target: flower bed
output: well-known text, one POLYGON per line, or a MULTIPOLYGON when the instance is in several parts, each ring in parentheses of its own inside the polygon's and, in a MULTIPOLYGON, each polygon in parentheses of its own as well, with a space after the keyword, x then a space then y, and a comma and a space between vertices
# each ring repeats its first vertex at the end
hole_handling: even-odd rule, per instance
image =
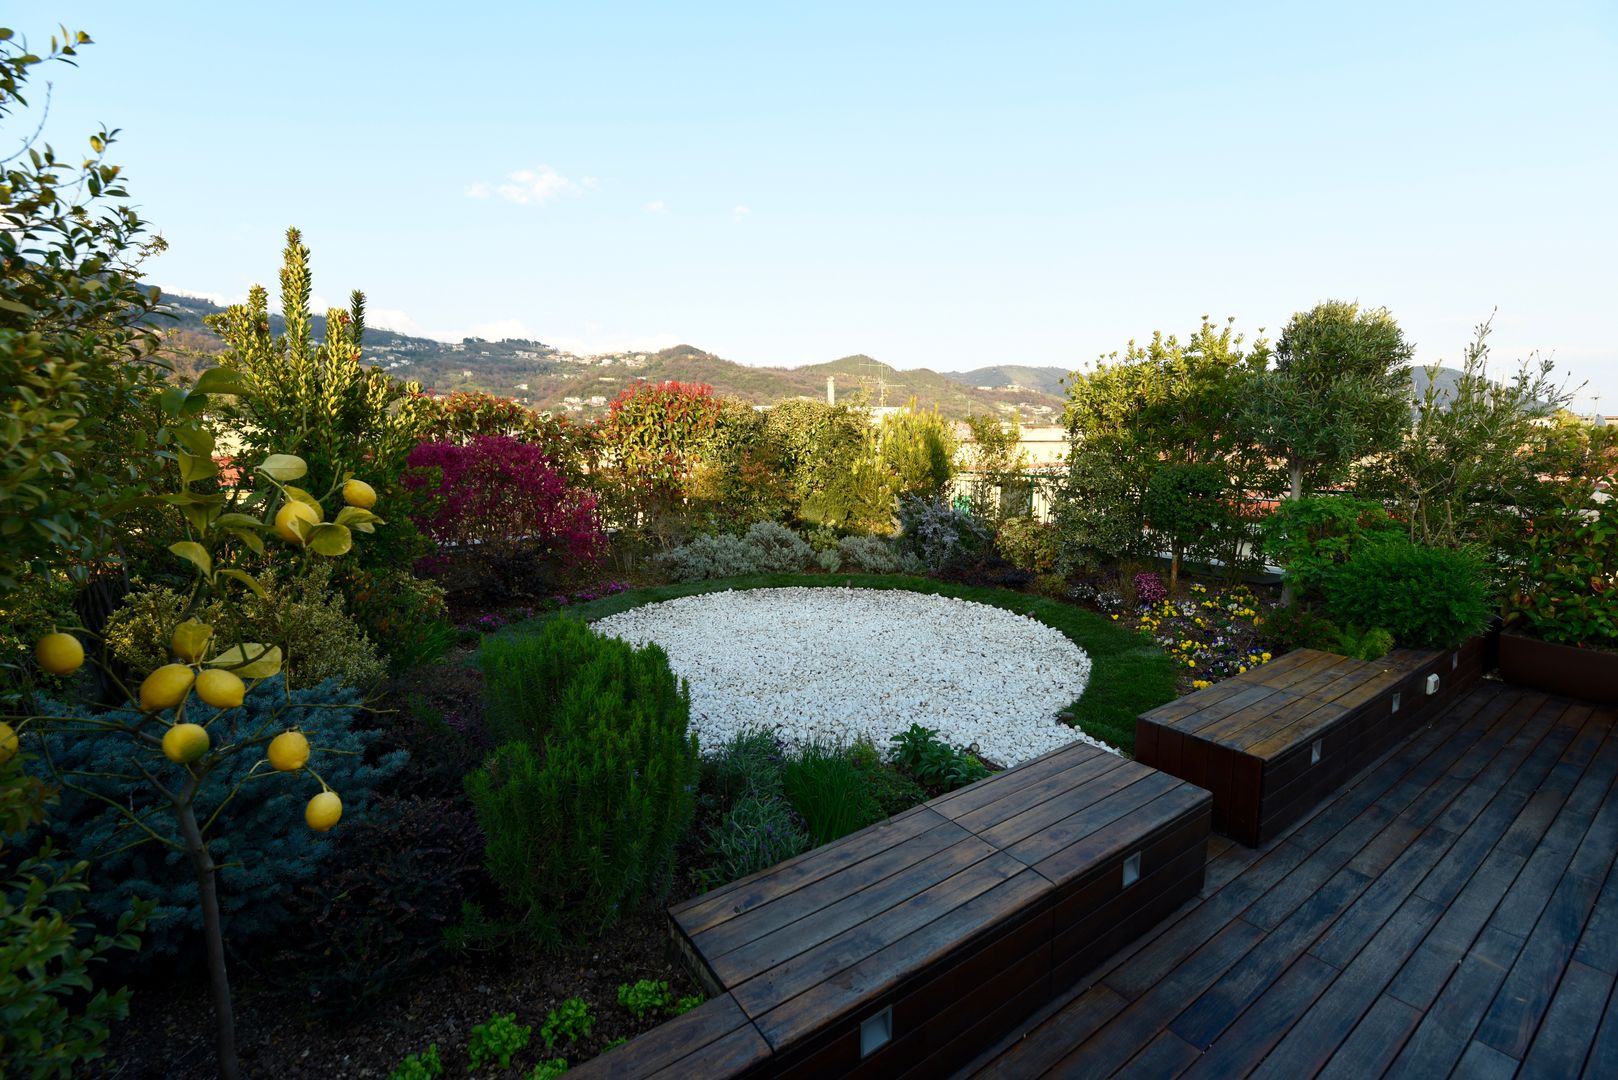
POLYGON ((1016 763, 1087 736, 1059 722, 1057 714, 1084 693, 1092 668, 1089 656, 1060 632, 1036 620, 995 607, 948 597, 899 591, 831 587, 715 592, 648 605, 603 618, 594 628, 637 644, 656 642, 668 652, 673 668, 692 683, 692 724, 704 748, 718 746, 742 731, 766 727, 793 741, 869 739, 881 746, 915 721, 935 729, 949 742, 976 745, 982 754, 1004 765, 1016 763))
POLYGON ((1248 586, 1235 586, 1214 592, 1201 584, 1191 584, 1187 598, 1173 599, 1162 597, 1139 608, 1135 616, 1137 630, 1167 652, 1192 691, 1269 662, 1273 658, 1259 631, 1263 624, 1260 602, 1248 586))

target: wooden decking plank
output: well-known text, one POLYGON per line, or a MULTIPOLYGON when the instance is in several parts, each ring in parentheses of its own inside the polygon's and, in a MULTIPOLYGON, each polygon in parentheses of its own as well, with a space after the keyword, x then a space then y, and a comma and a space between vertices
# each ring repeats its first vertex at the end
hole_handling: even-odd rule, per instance
POLYGON ((1036 843, 1042 837, 1047 837, 1044 846, 1052 850, 1116 819, 1121 807, 1133 808, 1181 783, 1178 778, 1132 763, 1127 767, 1110 772, 1095 782, 1052 799, 978 833, 987 842, 999 848, 1009 850, 1026 841, 1036 843), (1052 834, 1060 830, 1060 841, 1052 834))
POLYGON ((980 833, 1020 814, 1074 791, 1081 791, 1089 784, 1121 768, 1126 768, 1137 774, 1142 767, 1123 758, 1103 751, 1096 751, 1094 756, 1078 762, 1033 784, 1006 791, 1000 797, 982 800, 976 807, 948 805, 934 809, 973 833, 980 833))
POLYGON ((1132 1078, 1136 1080, 1165 1080, 1179 1075, 1192 1065, 1201 1055, 1202 1051, 1190 1045, 1169 1030, 1160 1033, 1114 1075, 1120 1078, 1132 1078))
POLYGON ((770 1049, 729 993, 711 999, 695 1009, 667 1022, 656 1029, 654 1038, 642 1038, 580 1066, 571 1073, 581 1077, 600 1076, 653 1076, 665 1069, 690 1069, 690 1059, 700 1053, 704 1061, 703 1072, 708 1075, 726 1075, 739 1064, 767 1061, 770 1049), (706 1073, 709 1054, 716 1059, 715 1072, 706 1073))
MULTIPOLYGON (((1205 791, 1179 783, 1104 826, 1090 831, 1074 842, 1029 864, 1056 885, 1069 885, 1099 871, 1110 860, 1134 850, 1154 847, 1165 834, 1183 831, 1211 813, 1211 801, 1205 791)), ((1036 847, 1025 841, 1005 850, 1025 862, 1036 847)), ((1199 838, 1207 833, 1204 821, 1196 831, 1199 838)))
MULTIPOLYGON (((1204 990, 1226 972, 1264 938, 1262 930, 1235 919, 1186 957, 1181 964, 1144 994, 1132 1002, 1087 1039, 1075 1039, 1062 1068, 1090 1076, 1103 1076, 1127 1062, 1138 1050, 1158 1034, 1183 1004, 1204 990)), ((1045 1023, 1060 1026, 1060 1015, 1045 1023)))
POLYGON ((670 908, 670 914, 687 934, 695 934, 812 882, 835 873, 916 835, 947 823, 946 819, 923 805, 845 838, 836 844, 823 846, 670 908))
POLYGON ((1254 1069, 1283 1036, 1299 1014, 1326 989, 1339 973, 1337 969, 1308 955, 1304 955, 1292 965, 1243 1013, 1241 1017, 1184 1075, 1191 1077, 1229 1077, 1254 1069))
POLYGON ((1524 1058, 1571 959, 1585 921, 1599 893, 1600 882, 1570 875, 1560 877, 1552 896, 1535 923, 1499 922, 1500 928, 1532 925, 1533 929, 1478 1029, 1477 1038, 1519 1060, 1524 1058))
MULTIPOLYGON (((1509 1080, 1518 1075, 1519 1062, 1481 1043, 1474 1041, 1468 1045, 1459 1062, 1453 1075, 1464 1080, 1509 1080)), ((1570 1073, 1562 1076, 1575 1075, 1570 1073)))
POLYGON ((1581 1076, 1587 1080, 1607 1080, 1618 1075, 1618 991, 1609 997, 1600 1026, 1596 1031, 1581 1076))
MULTIPOLYGON (((770 1048, 756 1029, 750 1024, 725 1035, 691 1055, 697 1061, 685 1060, 674 1062, 649 1074, 651 1080, 685 1080, 698 1071, 707 1080, 720 1080, 745 1074, 767 1075, 770 1048)), ((603 1075, 610 1076, 647 1075, 637 1071, 617 1072, 615 1067, 603 1075)), ((589 1074, 581 1069, 570 1069, 569 1073, 576 1072, 586 1080, 589 1074)))
POLYGON ((1522 1057, 1522 1077, 1526 1080, 1557 1080, 1578 1075, 1591 1048, 1591 1033, 1597 1030, 1607 1001, 1613 989, 1614 975, 1574 962, 1568 965, 1549 1007, 1526 1055, 1522 1057))
POLYGON ((1421 1012, 1396 999, 1384 995, 1377 998, 1368 1010, 1358 1017, 1359 1021, 1350 1035, 1318 1074, 1318 1080, 1361 1080, 1365 1077, 1382 1075, 1420 1019, 1421 1012))
MULTIPOLYGON (((1460 1059, 1508 971, 1523 946, 1523 939, 1492 926, 1483 930, 1424 1014, 1389 1071, 1391 1076, 1426 1077, 1448 1074, 1460 1059)), ((1392 994, 1410 1004, 1402 994, 1392 994)))
POLYGON ((922 971, 956 948, 998 927, 1048 893, 1050 887, 1035 875, 1025 871, 1013 875, 947 909, 884 946, 835 971, 835 976, 821 979, 754 1019, 762 1035, 777 1049, 807 1035, 828 1021, 897 986, 909 974, 922 971))
POLYGON ((1189 909, 1125 962, 1104 973, 1101 980, 1130 1000, 1144 996, 1157 984, 1172 975, 1175 968, 1203 942, 1208 940, 1231 922, 1274 883, 1291 871, 1308 854, 1295 846, 1278 845, 1267 852, 1241 875, 1198 905, 1189 909))
MULTIPOLYGON (((906 903, 885 910, 731 987, 738 1004, 755 1020, 824 980, 835 977, 862 960, 1009 879, 1024 874, 1037 879, 1024 865, 996 851, 911 897, 906 903)), ((769 1033, 761 1023, 760 1028, 768 1039, 769 1033)), ((1036 885, 1049 888, 1041 878, 1036 885)))
POLYGON ((821 879, 752 909, 746 919, 732 919, 690 936, 692 942, 710 962, 793 923, 830 908, 871 886, 912 870, 919 864, 968 838, 960 828, 946 824, 930 830, 866 859, 843 873, 821 879))
POLYGON ((1186 718, 1197 714, 1207 706, 1248 690, 1251 684, 1228 678, 1200 691, 1196 694, 1180 697, 1142 714, 1142 718, 1160 727, 1173 728, 1186 718))
POLYGON ((1618 974, 1618 865, 1614 865, 1607 875, 1602 889, 1582 932, 1573 957, 1576 962, 1612 974, 1618 974))
POLYGON ((1273 930, 1216 983, 1188 1005, 1170 1024, 1168 1028, 1195 1047, 1207 1048, 1301 956, 1318 935, 1363 890, 1370 879, 1347 869, 1338 872, 1273 930))
POLYGON ((957 820, 964 813, 1045 781, 1051 777, 1087 763, 1125 760, 1118 755, 1082 742, 1075 741, 987 780, 978 782, 937 797, 926 804, 934 811, 952 820, 957 820))
MULTIPOLYGON (((881 918, 902 904, 954 879, 989 860, 1005 859, 991 846, 963 831, 961 838, 948 847, 922 858, 904 871, 854 890, 796 921, 762 935, 719 956, 705 955, 716 976, 735 992, 746 980, 789 964, 801 954, 809 954, 871 920, 881 918)), ((738 997, 745 1009, 748 1001, 738 997)))
POLYGON ((1079 995, 1045 1021, 1018 1040, 1002 1055, 987 1063, 976 1075, 987 1080, 1023 1080, 1043 1074, 1065 1056, 1072 1047, 1106 1024, 1126 1007, 1126 1001, 1105 986, 1095 986, 1079 995))
MULTIPOLYGON (((1442 913, 1439 907, 1418 897, 1409 897, 1342 966, 1342 973, 1301 1016, 1256 1072, 1255 1079, 1286 1080, 1320 1073, 1365 1016, 1375 1007, 1391 977, 1420 943, 1442 913)), ((1345 1058, 1351 1062, 1356 1054, 1350 1052, 1345 1058)), ((1398 1051, 1396 1045, 1387 1057, 1398 1051)))

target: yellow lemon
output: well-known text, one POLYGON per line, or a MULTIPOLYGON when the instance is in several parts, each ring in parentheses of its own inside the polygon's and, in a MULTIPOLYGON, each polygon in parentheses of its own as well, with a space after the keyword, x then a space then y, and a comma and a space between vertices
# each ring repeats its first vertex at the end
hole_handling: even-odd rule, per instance
POLYGON ((276 514, 274 527, 277 535, 289 543, 300 544, 304 543, 310 528, 321 520, 321 514, 317 509, 302 501, 294 499, 286 502, 276 514))
POLYGON ((311 829, 318 832, 327 832, 338 823, 342 812, 341 799, 332 791, 323 791, 312 798, 307 804, 305 814, 306 822, 311 829))
POLYGON ((66 633, 56 632, 43 636, 36 645, 35 658, 40 668, 51 674, 62 676, 72 674, 82 665, 85 657, 83 646, 75 636, 66 633))
POLYGON ((0 721, 0 765, 4 765, 12 759, 18 751, 20 743, 18 735, 9 724, 0 721))
POLYGON ((172 761, 182 764, 187 764, 196 760, 206 753, 210 746, 210 739, 206 729, 195 723, 176 724, 166 732, 162 740, 162 748, 165 755, 172 761))
POLYGON ((194 619, 189 619, 176 626, 171 641, 171 648, 175 656, 185 663, 192 664, 200 662, 204 656, 213 632, 211 627, 194 619))
POLYGON ((304 767, 310 757, 310 749, 307 739, 301 732, 287 731, 275 737, 268 747, 267 756, 272 767, 279 771, 296 771, 304 767))
POLYGON ((376 504, 378 497, 373 487, 366 482, 355 479, 350 479, 345 482, 342 494, 346 504, 363 509, 371 509, 376 504))
POLYGON ((199 697, 210 706, 221 709, 238 707, 242 704, 246 690, 244 682, 234 673, 219 669, 209 669, 200 673, 196 678, 195 689, 199 697))
POLYGON ((182 702, 190 691, 195 678, 192 669, 182 664, 169 664, 158 668, 148 675, 139 688, 139 700, 142 711, 155 711, 176 707, 182 702))

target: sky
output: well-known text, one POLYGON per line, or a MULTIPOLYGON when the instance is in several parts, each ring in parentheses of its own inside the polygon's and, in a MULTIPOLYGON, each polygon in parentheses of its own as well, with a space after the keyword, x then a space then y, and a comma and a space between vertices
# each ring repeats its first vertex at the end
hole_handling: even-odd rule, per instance
POLYGON ((1574 405, 1618 414, 1618 186, 1618 3, 1098 4, 722 4, 130 3, 31 3, 5 19, 40 47, 58 22, 92 34, 78 69, 56 68, 47 139, 73 149, 100 123, 123 129, 109 159, 125 166, 134 199, 170 244, 148 273, 162 287, 230 300, 275 277, 285 227, 299 226, 312 250, 316 296, 334 302, 364 288, 375 324, 441 338, 526 336, 581 353, 688 343, 742 363, 799 365, 862 352, 897 366, 957 370, 1002 363, 1081 368, 1156 329, 1187 335, 1205 314, 1273 339, 1292 313, 1331 298, 1390 308, 1424 363, 1458 360, 1476 325, 1492 316, 1495 371, 1538 351, 1587 388, 1574 405))

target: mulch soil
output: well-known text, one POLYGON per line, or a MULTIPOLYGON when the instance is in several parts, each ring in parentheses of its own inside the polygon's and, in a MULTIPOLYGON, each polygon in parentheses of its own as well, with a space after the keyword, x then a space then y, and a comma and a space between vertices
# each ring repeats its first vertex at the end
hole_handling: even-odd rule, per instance
MULTIPOLYGON (((640 1034, 662 1022, 661 1016, 638 1020, 617 1003, 617 987, 643 979, 667 980, 676 997, 701 992, 671 952, 666 916, 659 909, 618 923, 596 948, 561 954, 524 950, 516 953, 448 955, 440 968, 412 982, 362 1016, 337 1024, 313 1017, 293 995, 275 985, 274 972, 235 967, 237 1029, 243 1076, 281 1080, 386 1077, 405 1057, 436 1043, 448 1077, 467 1076, 467 1045, 472 1027, 496 1015, 515 1011, 517 1023, 533 1025, 533 1040, 506 1072, 480 1070, 478 1077, 523 1077, 539 1062, 559 1055, 575 1065, 598 1055, 611 1041, 640 1034), (597 1020, 588 1038, 547 1051, 538 1035, 548 1012, 574 995, 587 999, 597 1020)), ((141 1080, 200 1080, 216 1076, 212 1011, 201 972, 183 983, 136 985, 129 1018, 114 1029, 106 1075, 141 1080)))

